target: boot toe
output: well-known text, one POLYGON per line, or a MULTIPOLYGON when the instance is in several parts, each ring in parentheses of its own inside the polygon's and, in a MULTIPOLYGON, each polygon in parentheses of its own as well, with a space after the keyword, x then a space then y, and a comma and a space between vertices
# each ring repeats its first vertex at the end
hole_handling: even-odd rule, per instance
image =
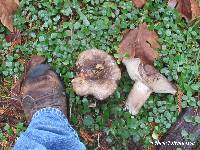
POLYGON ((30 81, 35 79, 46 74, 48 71, 49 69, 50 71, 50 65, 46 64, 42 64, 38 65, 31 69, 27 74, 27 78, 26 79, 30 81))

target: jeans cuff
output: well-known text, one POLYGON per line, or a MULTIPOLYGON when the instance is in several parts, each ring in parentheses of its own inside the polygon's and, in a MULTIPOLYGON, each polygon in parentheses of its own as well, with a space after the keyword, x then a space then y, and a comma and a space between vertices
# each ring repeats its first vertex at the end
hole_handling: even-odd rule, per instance
POLYGON ((63 112, 56 108, 50 107, 47 107, 43 108, 35 112, 32 118, 33 119, 37 117, 39 115, 45 113, 52 113, 57 115, 64 119, 66 118, 66 117, 63 112))
POLYGON ((46 114, 51 114, 59 116, 65 123, 66 121, 67 126, 69 127, 72 132, 73 130, 74 135, 75 133, 76 138, 78 138, 78 134, 76 132, 69 123, 68 120, 62 111, 57 108, 50 107, 46 107, 41 109, 37 111, 35 111, 37 112, 33 115, 32 120, 39 116, 48 113, 46 114))

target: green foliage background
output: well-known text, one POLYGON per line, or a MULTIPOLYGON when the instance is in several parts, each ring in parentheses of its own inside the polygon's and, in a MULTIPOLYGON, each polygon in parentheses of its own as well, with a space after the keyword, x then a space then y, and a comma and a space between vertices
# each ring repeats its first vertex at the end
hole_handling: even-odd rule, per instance
MULTIPOLYGON (((5 33, 8 33, 7 29, 0 24, 0 71, 6 79, 12 81, 13 75, 17 75, 19 79, 24 67, 19 62, 19 58, 29 59, 31 54, 35 54, 45 56, 53 67, 61 76, 64 80, 66 87, 66 93, 68 94, 72 114, 70 120, 76 129, 84 128, 92 132, 100 131, 106 134, 106 140, 113 149, 119 149, 121 145, 125 150, 129 139, 136 141, 142 140, 145 147, 151 146, 150 142, 159 135, 163 135, 167 130, 176 120, 178 113, 176 96, 165 94, 153 94, 145 104, 138 115, 133 117, 123 108, 123 104, 128 95, 132 86, 132 82, 124 69, 123 69, 122 76, 119 86, 115 93, 103 103, 97 102, 96 108, 89 108, 88 105, 95 100, 92 98, 80 97, 75 94, 72 88, 70 81, 75 75, 72 69, 79 53, 90 48, 96 48, 101 49, 117 57, 116 51, 122 38, 122 32, 126 29, 134 29, 141 23, 145 22, 149 25, 149 29, 158 33, 160 38, 161 48, 157 50, 160 54, 160 58, 154 63, 157 69, 170 80, 175 83, 180 90, 184 93, 182 105, 184 108, 189 106, 199 108, 200 103, 195 100, 199 90, 200 84, 197 80, 199 76, 199 58, 200 49, 199 45, 200 39, 200 29, 193 25, 189 26, 181 18, 180 14, 174 9, 167 7, 166 1, 160 0, 156 0, 148 1, 142 10, 135 8, 130 0, 74 0, 70 1, 66 0, 42 0, 38 1, 32 0, 21 0, 20 4, 20 8, 15 17, 14 21, 15 27, 22 31, 26 43, 16 46, 12 52, 8 51, 11 45, 5 41, 5 33), (150 125, 151 122, 156 122, 156 126, 153 129, 150 125), (110 119, 112 122, 111 128, 107 125, 110 119), (83 124, 78 124, 81 119, 83 124)), ((86 146, 90 147, 97 147, 97 143, 86 146)), ((119 65, 122 69, 123 65, 119 65)))

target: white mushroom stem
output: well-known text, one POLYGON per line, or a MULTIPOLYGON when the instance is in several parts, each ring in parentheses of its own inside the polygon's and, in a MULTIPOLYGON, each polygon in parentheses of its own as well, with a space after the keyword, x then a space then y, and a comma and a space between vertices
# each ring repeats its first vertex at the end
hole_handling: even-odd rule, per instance
POLYGON ((125 65, 130 78, 133 80, 142 80, 139 73, 138 69, 140 64, 140 59, 136 59, 128 58, 130 59, 124 58, 122 61, 124 65, 125 65))
POLYGON ((152 90, 147 86, 141 82, 140 81, 136 81, 134 85, 133 86, 132 90, 130 92, 126 102, 126 107, 132 115, 136 115, 144 104, 145 102, 149 97, 152 92, 152 90))
POLYGON ((153 66, 149 65, 144 65, 142 64, 140 59, 138 58, 130 58, 128 59, 123 59, 123 61, 122 61, 126 67, 128 73, 131 79, 135 81, 135 83, 129 95, 126 103, 126 107, 132 115, 136 115, 139 111, 152 92, 159 93, 170 93, 174 95, 176 92, 176 88, 168 81, 166 77, 165 77, 156 70, 153 66))

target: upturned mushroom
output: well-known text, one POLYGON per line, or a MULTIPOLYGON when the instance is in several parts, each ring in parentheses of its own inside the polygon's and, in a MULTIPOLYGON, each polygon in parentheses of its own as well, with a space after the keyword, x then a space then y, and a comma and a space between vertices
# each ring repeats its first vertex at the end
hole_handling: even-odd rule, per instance
POLYGON ((83 96, 92 95, 97 99, 99 100, 103 100, 113 94, 117 87, 118 81, 120 80, 121 76, 121 72, 118 66, 112 56, 111 56, 107 53, 101 50, 95 49, 90 49, 92 50, 87 50, 81 53, 76 63, 76 76, 72 81, 72 85, 77 95, 83 96))
POLYGON ((132 115, 136 115, 139 111, 152 92, 159 93, 170 93, 174 95, 176 92, 176 87, 169 82, 166 77, 165 77, 156 70, 153 66, 146 64, 147 65, 142 64, 140 59, 138 58, 124 58, 122 61, 125 66, 126 66, 127 70, 128 73, 131 79, 135 81, 135 83, 127 99, 126 103, 126 107, 132 115))

